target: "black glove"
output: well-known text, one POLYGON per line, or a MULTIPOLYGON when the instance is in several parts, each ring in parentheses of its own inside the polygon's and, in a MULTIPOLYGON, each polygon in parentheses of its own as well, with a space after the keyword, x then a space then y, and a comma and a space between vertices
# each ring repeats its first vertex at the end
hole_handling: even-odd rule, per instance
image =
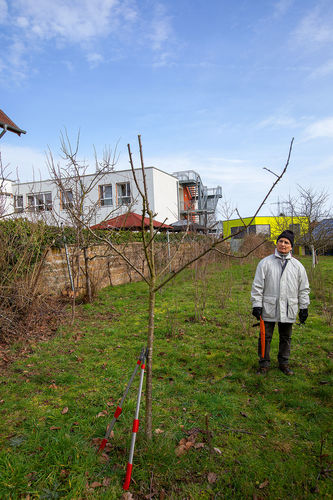
POLYGON ((308 309, 300 309, 299 312, 299 319, 301 324, 304 324, 308 316, 308 309))
POLYGON ((260 320, 260 317, 262 313, 262 307, 254 307, 252 311, 252 315, 255 316, 257 320, 260 320))

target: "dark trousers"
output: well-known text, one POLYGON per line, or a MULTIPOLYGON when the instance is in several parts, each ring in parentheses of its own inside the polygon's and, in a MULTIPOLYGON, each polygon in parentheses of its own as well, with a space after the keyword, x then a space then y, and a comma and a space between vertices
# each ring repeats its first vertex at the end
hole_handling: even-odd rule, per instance
MULTIPOLYGON (((288 364, 290 353, 292 330, 292 323, 282 323, 278 322, 279 340, 279 346, 278 359, 279 365, 284 365, 288 364)), ((259 359, 259 363, 261 367, 268 367, 270 364, 270 349, 275 323, 276 322, 269 322, 265 321, 265 355, 263 359, 261 356, 261 340, 259 334, 258 351, 259 359)))

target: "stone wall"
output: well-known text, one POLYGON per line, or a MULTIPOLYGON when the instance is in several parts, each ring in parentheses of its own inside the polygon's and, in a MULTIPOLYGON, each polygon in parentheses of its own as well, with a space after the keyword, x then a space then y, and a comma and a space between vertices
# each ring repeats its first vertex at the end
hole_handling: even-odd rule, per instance
MULTIPOLYGON (((114 251, 106 245, 97 245, 89 248, 87 252, 88 262, 92 291, 94 292, 106 286, 122 284, 142 280, 141 276, 134 270, 114 251)), ((39 288, 41 292, 53 295, 71 295, 71 289, 65 251, 64 249, 50 248, 46 255, 39 280, 39 288)), ((169 264, 167 243, 156 243, 157 251, 157 269, 177 270, 185 261, 199 253, 210 241, 204 240, 199 242, 183 243, 180 250, 169 264)), ((85 270, 83 251, 79 252, 73 247, 69 247, 68 250, 75 287, 79 295, 85 294, 86 286, 84 268, 85 270)), ((125 248, 121 245, 116 245, 117 250, 124 252, 125 256, 130 260, 140 272, 146 274, 147 270, 141 242, 133 242, 127 244, 125 248)), ((170 248, 171 256, 175 253, 176 248, 170 248)))

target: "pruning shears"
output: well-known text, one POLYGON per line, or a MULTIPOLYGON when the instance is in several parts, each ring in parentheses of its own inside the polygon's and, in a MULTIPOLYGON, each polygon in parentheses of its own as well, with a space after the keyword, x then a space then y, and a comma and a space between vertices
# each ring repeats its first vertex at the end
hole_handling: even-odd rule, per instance
POLYGON ((260 315, 260 322, 252 325, 253 327, 260 326, 260 333, 261 351, 261 357, 264 358, 265 356, 265 326, 264 321, 260 315))

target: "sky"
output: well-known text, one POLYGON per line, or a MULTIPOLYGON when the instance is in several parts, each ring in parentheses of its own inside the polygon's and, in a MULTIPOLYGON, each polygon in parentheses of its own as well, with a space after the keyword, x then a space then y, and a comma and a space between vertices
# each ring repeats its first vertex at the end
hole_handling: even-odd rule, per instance
POLYGON ((207 187, 221 186, 224 198, 245 217, 253 214, 276 178, 268 169, 279 175, 285 165, 292 137, 294 141, 288 170, 259 214, 270 215, 277 212, 278 203, 297 192, 297 185, 333 194, 333 2, 329 0, 15 0, 0 0, 0 107, 26 134, 21 136, 8 132, 0 140, 0 150, 3 164, 7 165, 12 178, 28 181, 34 177, 50 178, 45 159, 49 148, 57 159, 60 151, 60 133, 66 131, 74 144, 80 130, 80 157, 91 163, 94 170, 93 150, 101 157, 105 147, 117 148, 117 170, 129 168, 127 144, 131 146, 138 167, 137 136, 141 135, 146 166, 154 166, 170 173, 181 170, 196 170, 207 187))

